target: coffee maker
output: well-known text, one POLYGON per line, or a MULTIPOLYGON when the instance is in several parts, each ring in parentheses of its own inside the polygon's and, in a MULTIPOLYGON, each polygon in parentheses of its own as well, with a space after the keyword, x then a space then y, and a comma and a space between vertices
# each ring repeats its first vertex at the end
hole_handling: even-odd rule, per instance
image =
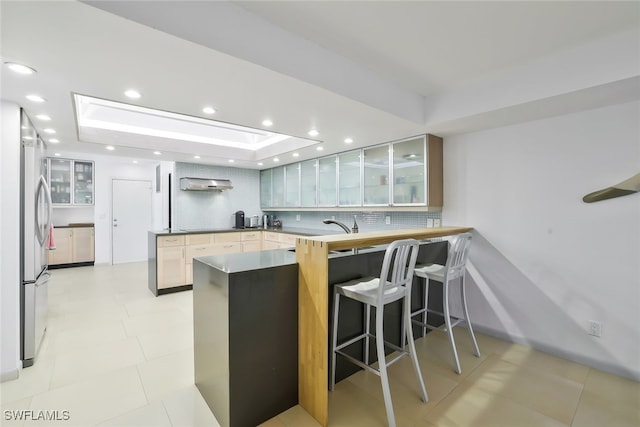
POLYGON ((235 224, 234 228, 239 229, 244 229, 245 227, 245 215, 244 211, 236 211, 234 215, 235 219, 235 224))

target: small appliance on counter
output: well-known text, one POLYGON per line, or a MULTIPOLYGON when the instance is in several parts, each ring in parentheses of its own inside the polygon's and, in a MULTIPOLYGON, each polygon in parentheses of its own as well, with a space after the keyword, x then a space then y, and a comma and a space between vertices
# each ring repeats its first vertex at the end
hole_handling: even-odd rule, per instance
POLYGON ((250 217, 249 216, 248 227, 249 228, 258 228, 259 226, 259 217, 258 215, 254 215, 250 217))
POLYGON ((280 219, 273 219, 272 222, 272 228, 275 229, 281 229, 282 227, 282 223, 280 219))
POLYGON ((263 229, 268 229, 269 225, 269 216, 265 214, 264 216, 263 214, 263 229))
POLYGON ((234 228, 239 229, 244 229, 245 227, 245 215, 244 211, 236 211, 234 214, 235 221, 235 225, 234 228))

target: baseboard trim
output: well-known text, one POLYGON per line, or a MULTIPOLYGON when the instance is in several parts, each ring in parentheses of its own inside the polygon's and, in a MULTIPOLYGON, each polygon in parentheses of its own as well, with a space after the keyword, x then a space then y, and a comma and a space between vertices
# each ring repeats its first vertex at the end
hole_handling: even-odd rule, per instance
POLYGON ((1 373, 0 376, 0 383, 5 383, 3 382, 14 380, 19 378, 19 374, 20 370, 16 368, 16 369, 1 373))
POLYGON ((589 367, 640 382, 640 371, 635 371, 626 367, 599 360, 580 354, 569 351, 567 349, 555 347, 539 341, 511 335, 503 331, 478 325, 473 325, 474 331, 498 338, 508 342, 519 344, 555 356, 588 366, 589 367))

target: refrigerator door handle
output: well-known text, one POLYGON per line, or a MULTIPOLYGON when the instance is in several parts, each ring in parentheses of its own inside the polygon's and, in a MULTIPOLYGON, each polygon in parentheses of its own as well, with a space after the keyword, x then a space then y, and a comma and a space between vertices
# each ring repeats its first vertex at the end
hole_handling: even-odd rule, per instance
POLYGON ((36 288, 41 286, 47 283, 51 277, 51 275, 47 272, 43 272, 45 273, 42 273, 39 280, 35 282, 35 284, 36 288))
POLYGON ((38 184, 35 201, 35 209, 36 215, 35 222, 36 235, 40 245, 44 245, 47 240, 49 231, 51 226, 52 216, 52 201, 49 187, 43 175, 41 175, 38 184), (42 190, 44 192, 46 200, 46 207, 47 217, 45 225, 43 227, 40 222, 38 205, 42 190))

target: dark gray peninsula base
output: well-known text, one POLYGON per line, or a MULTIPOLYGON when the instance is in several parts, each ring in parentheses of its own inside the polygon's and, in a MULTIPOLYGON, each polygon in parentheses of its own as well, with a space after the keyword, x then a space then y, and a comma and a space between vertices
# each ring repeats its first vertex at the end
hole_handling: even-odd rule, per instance
MULTIPOLYGON (((195 258, 193 263, 194 277, 193 293, 194 307, 195 383, 222 427, 254 427, 299 403, 298 378, 298 270, 294 252, 285 250, 273 250, 260 252, 195 258)), ((329 285, 327 291, 330 307, 333 299, 333 284, 361 277, 379 275, 386 245, 353 252, 329 253, 328 266, 329 285)), ((339 340, 348 339, 363 330, 363 306, 359 303, 345 299, 340 311, 339 340)), ((418 263, 446 262, 448 243, 441 241, 420 245, 418 263)), ((385 338, 400 345, 400 326, 401 304, 397 303, 385 310, 385 338)), ((337 366, 337 381, 350 376, 360 368, 339 358, 337 366)), ((422 305, 424 288, 414 279, 412 302, 414 309, 422 305)), ((430 287, 430 299, 435 309, 441 309, 441 287, 430 287)), ((363 345, 355 344, 344 350, 355 357, 362 358, 363 345)), ((443 319, 429 317, 429 323, 440 325, 443 319)), ((422 336, 422 328, 414 327, 414 337, 422 336)), ((371 349, 370 354, 375 356, 375 349, 371 349)), ((328 320, 331 328, 331 315, 328 320)))
POLYGON ((196 258, 193 263, 194 334, 195 382, 197 387, 222 427, 253 427, 296 405, 298 401, 298 267, 293 253, 285 250, 274 250, 257 252, 196 258))

